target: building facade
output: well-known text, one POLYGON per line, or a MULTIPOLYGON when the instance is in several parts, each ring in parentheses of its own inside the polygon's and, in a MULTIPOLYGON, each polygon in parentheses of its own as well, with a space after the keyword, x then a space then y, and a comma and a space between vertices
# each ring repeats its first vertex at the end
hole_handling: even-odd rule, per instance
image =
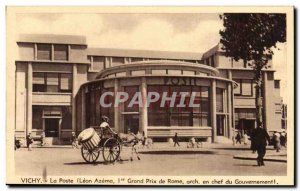
MULTIPOLYGON (((193 137, 212 142, 221 142, 230 138, 235 131, 239 130, 243 133, 255 128, 255 84, 253 80, 253 70, 242 62, 238 62, 226 57, 218 45, 204 53, 169 52, 161 51, 129 50, 97 48, 88 48, 85 37, 79 36, 51 35, 21 35, 18 41, 19 57, 16 61, 16 99, 15 130, 17 139, 24 139, 30 131, 37 138, 44 131, 49 144, 69 144, 72 131, 79 133, 84 129, 93 126, 99 126, 102 114, 110 117, 110 125, 120 132, 144 132, 147 137, 151 137, 156 141, 165 141, 176 133, 183 139, 193 137), (191 108, 187 107, 181 108, 169 107, 168 102, 164 107, 160 107, 156 104, 128 107, 129 102, 122 103, 119 107, 101 107, 99 101, 104 92, 127 92, 131 98, 135 92, 141 92, 142 99, 146 100, 147 92, 167 92, 168 96, 172 96, 174 92, 196 92, 195 99, 200 106, 191 108)), ((274 79, 274 72, 271 61, 263 73, 263 90, 264 126, 268 131, 281 130, 281 99, 279 93, 279 80, 274 79)), ((109 96, 105 101, 109 103, 113 101, 114 96, 109 96)))

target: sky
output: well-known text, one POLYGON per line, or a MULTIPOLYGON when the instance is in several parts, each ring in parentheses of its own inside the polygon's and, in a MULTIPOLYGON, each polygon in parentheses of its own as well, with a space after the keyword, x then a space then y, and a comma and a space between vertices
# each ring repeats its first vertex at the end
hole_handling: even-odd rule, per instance
MULTIPOLYGON (((216 45, 220 39, 219 30, 222 30, 222 23, 218 14, 186 13, 143 14, 113 13, 103 13, 99 14, 93 13, 89 14, 69 13, 23 13, 16 16, 16 28, 17 34, 56 34, 79 35, 86 36, 88 47, 116 48, 135 49, 174 51, 197 52, 201 53, 216 45)), ((276 79, 281 79, 281 95, 284 101, 287 100, 286 81, 287 70, 286 65, 286 44, 278 44, 277 49, 274 49, 273 64, 276 71, 275 76, 276 79)))

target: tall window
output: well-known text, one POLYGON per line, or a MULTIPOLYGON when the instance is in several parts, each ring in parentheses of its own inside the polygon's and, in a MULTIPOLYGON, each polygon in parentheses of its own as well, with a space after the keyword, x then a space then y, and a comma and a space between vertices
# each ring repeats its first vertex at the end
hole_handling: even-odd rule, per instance
POLYGON ((54 45, 54 60, 68 60, 68 46, 66 45, 54 45))
POLYGON ((139 110, 139 105, 137 104, 132 105, 132 107, 128 107, 129 104, 136 92, 139 92, 139 87, 137 86, 127 86, 125 87, 124 88, 124 92, 128 93, 129 98, 127 100, 124 104, 124 111, 127 112, 138 112, 139 110))
POLYGON ((216 106, 217 112, 223 112, 224 110, 223 94, 224 90, 220 88, 217 88, 216 91, 216 106))
POLYGON ((72 74, 66 73, 52 73, 38 72, 34 72, 33 75, 33 92, 72 92, 72 74))
POLYGON ((32 106, 32 129, 43 129, 43 106, 32 106))
POLYGON ((37 59, 40 60, 51 60, 51 45, 49 44, 38 44, 37 47, 37 59))

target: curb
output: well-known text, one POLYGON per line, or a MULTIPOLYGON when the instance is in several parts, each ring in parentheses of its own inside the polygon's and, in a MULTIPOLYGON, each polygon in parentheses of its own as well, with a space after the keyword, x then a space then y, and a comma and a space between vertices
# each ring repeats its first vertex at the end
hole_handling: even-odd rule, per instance
MULTIPOLYGON (((276 162, 280 162, 287 163, 287 159, 282 159, 268 158, 264 158, 264 161, 276 162)), ((256 158, 243 156, 233 156, 234 159, 247 160, 257 160, 256 158)))

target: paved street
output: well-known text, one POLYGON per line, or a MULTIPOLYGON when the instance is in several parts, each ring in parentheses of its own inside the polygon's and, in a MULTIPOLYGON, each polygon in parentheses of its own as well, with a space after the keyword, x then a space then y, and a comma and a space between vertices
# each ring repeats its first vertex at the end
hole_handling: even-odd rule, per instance
MULTIPOLYGON (((208 144, 203 146, 203 148, 193 149, 188 149, 183 146, 179 149, 166 144, 165 146, 160 146, 159 148, 145 149, 140 150, 141 161, 136 159, 132 162, 128 160, 130 156, 130 148, 123 148, 121 155, 125 161, 122 163, 117 162, 114 164, 104 164, 101 154, 96 164, 86 164, 81 156, 80 149, 62 148, 35 148, 30 152, 23 148, 15 151, 16 163, 16 173, 20 175, 42 175, 43 168, 47 167, 47 175, 137 175, 219 175, 286 175, 287 163, 279 162, 266 162, 266 166, 262 167, 256 166, 256 161, 252 160, 243 160, 233 159, 233 155, 246 153, 251 153, 248 147, 242 146, 222 145, 218 144, 216 145, 208 144)), ((271 153, 275 151, 268 150, 267 153, 271 153)))

